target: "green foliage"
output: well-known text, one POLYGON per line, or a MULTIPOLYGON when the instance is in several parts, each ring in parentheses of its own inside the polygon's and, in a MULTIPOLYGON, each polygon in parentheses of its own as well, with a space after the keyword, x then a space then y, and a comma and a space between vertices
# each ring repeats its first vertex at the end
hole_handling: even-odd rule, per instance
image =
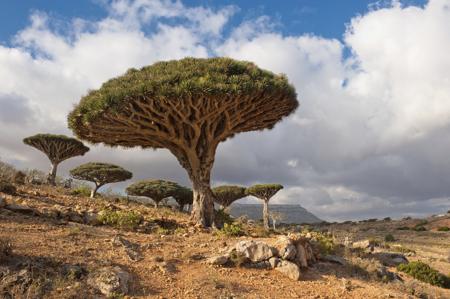
POLYGON ((400 230, 410 230, 410 227, 404 226, 400 226, 402 227, 398 227, 395 229, 400 230))
POLYGON ((143 218, 141 214, 137 212, 131 211, 114 211, 110 209, 106 209, 101 211, 98 215, 98 220, 103 224, 112 226, 120 228, 130 229, 134 229, 141 223, 143 218))
POLYGON ((235 221, 234 220, 226 210, 226 209, 221 208, 223 209, 216 210, 215 213, 215 220, 219 225, 222 224, 231 224, 235 221))
POLYGON ((76 179, 80 180, 84 180, 93 182, 100 186, 109 183, 119 182, 133 178, 132 177, 132 173, 119 166, 111 164, 95 162, 83 164, 71 170, 70 171, 71 176, 76 179))
POLYGON ((177 183, 169 181, 161 180, 143 180, 145 181, 140 181, 132 184, 126 188, 127 194, 135 196, 145 196, 150 198, 157 203, 158 203, 165 198, 176 195, 180 191, 180 187, 177 183))
POLYGON ((267 200, 268 200, 273 196, 280 190, 283 189, 283 186, 279 184, 256 184, 246 189, 246 194, 254 196, 260 199, 267 200))
POLYGON ((17 191, 15 186, 9 182, 5 181, 0 181, 0 192, 2 192, 7 194, 14 195, 16 192, 17 191))
POLYGON ((214 198, 215 202, 223 206, 223 207, 227 207, 233 203, 233 202, 246 196, 246 192, 245 194, 246 189, 245 187, 229 185, 222 185, 224 186, 219 186, 212 189, 213 195, 214 193, 214 198))
POLYGON ((396 240, 394 236, 391 234, 386 234, 384 238, 385 242, 394 242, 396 240))
POLYGON ((89 186, 85 185, 81 185, 75 188, 70 191, 70 195, 84 197, 89 197, 91 193, 91 189, 89 186))
POLYGON ((445 288, 450 288, 450 278, 440 273, 426 264, 420 261, 414 261, 407 264, 401 264, 396 268, 400 271, 404 272, 413 277, 421 281, 437 286, 445 288))
POLYGON ((108 111, 115 112, 121 112, 124 106, 136 99, 144 97, 172 101, 181 100, 185 97, 198 98, 210 98, 219 101, 223 99, 222 95, 241 98, 251 94, 263 92, 267 95, 277 95, 276 99, 289 101, 294 109, 298 106, 295 89, 283 75, 276 75, 271 72, 261 69, 251 62, 238 61, 228 58, 220 58, 188 58, 177 60, 158 62, 150 66, 146 66, 139 70, 131 69, 125 74, 104 83, 100 89, 89 92, 89 94, 82 98, 79 104, 69 115, 68 119, 69 127, 78 135, 83 132, 82 126, 95 122, 96 118, 108 111))
POLYGON ((193 204, 193 193, 191 189, 183 186, 178 186, 178 187, 171 195, 175 200, 180 207, 181 210, 185 205, 189 205, 193 204))
POLYGON ((419 232, 428 230, 423 226, 419 225, 416 225, 413 229, 413 230, 419 232))
MULTIPOLYGON (((331 235, 326 233, 316 232, 308 232, 311 236, 311 240, 313 241, 313 245, 318 249, 321 255, 326 255, 333 254, 335 253, 337 249, 337 245, 335 244, 333 239, 331 235)), ((303 233, 307 233, 306 231, 303 233)))
POLYGON ((46 134, 37 134, 23 139, 24 143, 37 149, 45 153, 49 158, 53 162, 60 162, 74 156, 83 155, 90 150, 80 141, 74 138, 69 137, 64 135, 46 134), (54 146, 58 144, 63 144, 66 146, 62 149, 56 146, 54 146))
POLYGON ((443 227, 439 227, 438 226, 437 231, 446 232, 450 231, 450 227, 446 226, 441 226, 443 227))
POLYGON ((228 236, 239 236, 244 235, 244 232, 242 228, 239 224, 235 224, 231 223, 232 224, 224 223, 224 225, 222 229, 220 231, 221 234, 228 236))

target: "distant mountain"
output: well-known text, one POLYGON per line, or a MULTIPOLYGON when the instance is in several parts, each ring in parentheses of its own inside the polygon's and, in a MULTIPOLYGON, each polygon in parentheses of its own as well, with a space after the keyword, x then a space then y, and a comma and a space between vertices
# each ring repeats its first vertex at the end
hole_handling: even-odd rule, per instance
MULTIPOLYGON (((308 211, 300 205, 289 205, 269 204, 269 211, 276 211, 282 213, 286 219, 280 222, 287 223, 314 223, 323 221, 308 211)), ((230 207, 230 212, 232 216, 237 217, 244 215, 246 215, 251 219, 257 220, 262 219, 263 204, 243 204, 233 203, 230 207)))

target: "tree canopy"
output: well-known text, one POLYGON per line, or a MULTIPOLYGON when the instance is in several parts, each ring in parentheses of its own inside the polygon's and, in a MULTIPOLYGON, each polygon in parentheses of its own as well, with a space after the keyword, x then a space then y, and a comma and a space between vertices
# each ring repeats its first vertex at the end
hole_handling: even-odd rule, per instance
POLYGON ((245 192, 246 188, 241 186, 227 185, 222 185, 224 186, 219 186, 212 189, 214 196, 214 198, 215 202, 223 206, 223 207, 227 207, 233 203, 233 202, 246 196, 247 196, 245 192))
POLYGON ((210 176, 216 149, 220 142, 241 132, 266 129, 270 129, 280 120, 294 111, 298 105, 295 90, 284 75, 278 75, 259 68, 251 62, 238 61, 228 58, 184 58, 186 59, 159 62, 138 70, 132 69, 123 75, 105 82, 100 89, 91 91, 86 95, 68 116, 69 126, 77 137, 93 143, 102 143, 113 146, 152 148, 167 148, 176 156, 180 164, 186 169, 193 184, 194 199, 192 215, 196 223, 209 227, 213 222, 213 196, 210 186, 210 176))
POLYGON ((184 206, 187 205, 191 205, 193 202, 193 191, 189 188, 183 186, 179 186, 178 190, 173 194, 172 195, 172 196, 180 207, 180 210, 183 210, 184 206))
POLYGON ((173 196, 179 192, 180 186, 176 183, 171 181, 161 180, 142 180, 144 181, 139 181, 132 184, 126 188, 127 195, 139 196, 143 196, 151 198, 155 203, 155 207, 164 199, 173 196))
POLYGON ((44 134, 38 134, 24 139, 23 140, 24 143, 37 149, 44 153, 48 157, 52 164, 52 168, 49 175, 48 179, 49 183, 54 185, 56 176, 57 168, 58 164, 67 159, 77 156, 83 155, 90 150, 80 141, 74 138, 69 137, 64 135, 44 134))
POLYGON ((132 173, 119 166, 111 164, 95 162, 91 162, 89 163, 83 164, 71 170, 70 171, 71 176, 76 179, 89 181, 94 182, 96 187, 90 197, 94 197, 98 189, 105 184, 124 181, 132 178, 132 173))
POLYGON ((256 184, 246 189, 246 193, 247 195, 251 195, 263 200, 268 200, 276 194, 279 190, 283 189, 283 186, 279 184, 256 184))

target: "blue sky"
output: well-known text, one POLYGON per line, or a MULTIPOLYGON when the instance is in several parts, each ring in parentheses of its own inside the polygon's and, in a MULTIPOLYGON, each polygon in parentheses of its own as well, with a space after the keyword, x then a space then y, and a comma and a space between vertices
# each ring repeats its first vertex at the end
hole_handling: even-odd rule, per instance
MULTIPOLYGON (((295 113, 269 131, 240 134, 219 145, 212 174, 212 185, 231 184, 280 183, 285 186, 272 201, 278 204, 299 204, 323 219, 330 220, 415 216, 440 213, 450 209, 450 160, 448 154, 450 141, 450 0, 370 1, 357 0, 239 1, 102 0, 54 1, 35 0, 31 1, 0 1, 0 159, 21 169, 36 168, 47 172, 49 165, 42 153, 23 145, 22 138, 38 133, 73 134, 67 127, 66 115, 88 90, 97 88, 108 79, 121 75, 129 68, 139 68, 161 60, 178 59, 188 56, 198 57, 225 56, 254 62, 262 68, 286 75, 297 90, 300 107, 295 113)), ((134 173, 133 181, 148 178, 171 179, 189 187, 189 179, 174 157, 166 150, 149 151, 92 146, 87 155, 63 162, 59 169, 60 176, 67 176, 70 169, 84 162, 97 161, 121 165, 134 173)), ((130 182, 113 185, 121 190, 130 182)))
MULTIPOLYGON (((356 15, 366 13, 371 7, 383 5, 391 1, 359 0, 322 0, 252 1, 254 0, 236 1, 223 0, 219 1, 207 0, 187 0, 181 2, 190 6, 221 7, 225 5, 239 6, 239 10, 230 21, 227 28, 232 27, 244 19, 250 19, 260 15, 268 15, 277 21, 278 29, 286 34, 298 34, 311 33, 328 38, 341 38, 349 21, 356 15)), ((58 19, 69 20, 73 18, 81 18, 91 20, 102 18, 106 16, 104 0, 96 0, 59 1, 51 0, 22 0, 20 1, 0 1, 0 41, 9 42, 11 37, 19 30, 29 24, 29 15, 35 11, 43 11, 58 19)), ((416 5, 421 6, 425 4, 427 0, 402 0, 402 5, 416 5)))

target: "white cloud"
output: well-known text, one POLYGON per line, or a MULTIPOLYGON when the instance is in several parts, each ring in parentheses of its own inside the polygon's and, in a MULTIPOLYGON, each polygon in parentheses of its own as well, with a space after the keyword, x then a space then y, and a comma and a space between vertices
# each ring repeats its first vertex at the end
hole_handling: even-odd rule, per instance
MULTIPOLYGON (((23 167, 47 167, 41 154, 21 144, 22 137, 39 132, 59 132, 68 134, 65 118, 71 108, 88 89, 97 88, 107 79, 121 74, 129 68, 147 65, 159 60, 174 59, 186 56, 205 57, 213 55, 224 55, 256 62, 260 66, 278 73, 286 73, 298 91, 301 106, 296 114, 270 131, 244 134, 226 142, 219 147, 213 175, 215 181, 242 184, 273 181, 283 183, 287 187, 274 198, 274 202, 300 203, 323 219, 359 218, 374 215, 435 212, 449 204, 445 196, 450 194, 450 160, 447 153, 450 146, 450 58, 450 0, 433 0, 423 7, 403 7, 397 3, 391 6, 373 9, 364 15, 353 18, 342 41, 310 35, 283 35, 266 15, 233 27, 229 36, 223 33, 228 21, 239 9, 231 6, 215 9, 204 7, 189 7, 178 1, 150 0, 118 0, 104 3, 109 13, 106 18, 95 21, 75 19, 58 30, 53 29, 62 21, 52 19, 43 12, 33 13, 29 26, 17 33, 11 46, 0 46, 0 121, 1 125, 0 146, 2 157, 23 167), (13 114, 27 115, 27 120, 19 128, 13 118, 13 114), (345 48, 352 53, 347 57, 343 56, 345 48)), ((167 151, 153 151, 107 149, 101 146, 94 148, 87 156, 64 162, 62 172, 83 161, 106 160, 128 167, 136 174, 134 178, 155 177, 171 178, 188 184, 186 175, 167 151)))

